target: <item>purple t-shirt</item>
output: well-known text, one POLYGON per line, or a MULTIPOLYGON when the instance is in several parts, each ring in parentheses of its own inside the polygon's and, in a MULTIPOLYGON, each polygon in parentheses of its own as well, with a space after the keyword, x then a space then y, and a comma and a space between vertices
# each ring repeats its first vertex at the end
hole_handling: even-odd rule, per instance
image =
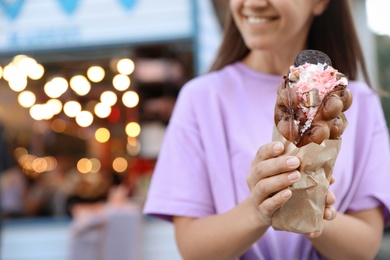
MULTIPOLYGON (((201 76, 189 82, 182 88, 167 130, 165 138, 153 176, 149 193, 144 209, 145 213, 169 220, 175 215, 202 218, 215 214, 227 212, 249 196, 249 190, 246 183, 246 178, 249 172, 251 162, 259 147, 271 141, 272 135, 277 86, 283 79, 279 76, 263 74, 251 69, 239 61, 219 71, 201 76)), ((335 206, 339 212, 358 211, 383 205, 386 225, 390 225, 390 191, 388 187, 390 179, 390 154, 388 130, 377 95, 362 82, 349 82, 349 87, 353 94, 353 103, 349 110, 345 113, 349 123, 343 135, 342 146, 333 173, 337 181, 329 188, 336 194, 335 206)), ((317 259, 321 258, 304 235, 274 230, 270 227, 264 236, 244 255, 240 259, 252 260, 257 259, 317 259)))

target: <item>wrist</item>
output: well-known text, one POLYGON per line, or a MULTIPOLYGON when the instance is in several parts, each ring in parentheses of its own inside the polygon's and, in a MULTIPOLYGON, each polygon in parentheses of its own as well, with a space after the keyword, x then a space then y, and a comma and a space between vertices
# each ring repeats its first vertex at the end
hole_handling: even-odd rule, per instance
POLYGON ((269 221, 268 222, 261 219, 258 212, 256 207, 253 204, 252 200, 250 198, 243 202, 245 205, 247 209, 248 222, 249 222, 252 228, 258 231, 262 231, 264 232, 269 228, 271 224, 271 220, 269 221))

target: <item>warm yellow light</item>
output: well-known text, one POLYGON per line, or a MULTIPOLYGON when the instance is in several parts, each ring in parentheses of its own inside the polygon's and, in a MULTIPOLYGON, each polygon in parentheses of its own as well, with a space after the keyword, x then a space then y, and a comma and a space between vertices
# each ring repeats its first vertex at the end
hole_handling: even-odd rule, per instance
POLYGON ((98 142, 103 143, 107 142, 110 138, 110 133, 108 129, 104 128, 100 128, 96 130, 95 134, 95 138, 98 142))
MULTIPOLYGON (((57 82, 52 80, 45 83, 44 87, 44 91, 47 96, 51 98, 57 98, 59 97, 65 92, 64 89, 60 89, 64 87, 63 85, 57 84, 57 82)), ((67 89, 67 86, 66 87, 67 89)))
POLYGON ((131 137, 136 137, 140 134, 141 128, 139 124, 135 122, 131 122, 127 124, 125 130, 127 135, 131 137))
POLYGON ((14 57, 13 61, 18 68, 23 71, 25 75, 27 75, 29 70, 35 66, 37 65, 37 61, 34 59, 30 57, 23 55, 18 55, 14 57))
POLYGON ((36 104, 32 106, 31 105, 29 112, 31 117, 36 120, 41 120, 45 118, 46 118, 45 111, 45 106, 41 104, 36 104))
POLYGON ((120 74, 126 75, 130 75, 134 71, 135 67, 134 62, 130 59, 125 58, 118 61, 117 65, 117 69, 120 74))
POLYGON ((127 140, 128 140, 126 147, 127 153, 132 156, 135 156, 139 154, 141 149, 141 147, 140 143, 137 139, 137 138, 132 137, 128 136, 127 140))
POLYGON ((27 149, 23 147, 18 147, 14 150, 13 154, 16 160, 20 159, 18 158, 21 157, 23 155, 27 155, 28 153, 27 149))
POLYGON ((102 93, 100 97, 100 101, 105 104, 109 106, 114 106, 117 101, 117 96, 114 92, 110 91, 106 91, 102 93))
POLYGON ((91 125, 93 121, 93 114, 88 111, 81 111, 76 117, 76 122, 79 126, 83 127, 87 127, 91 125))
POLYGON ((101 167, 101 163, 100 160, 99 160, 96 158, 91 158, 90 161, 92 165, 90 172, 92 173, 96 173, 100 171, 101 167))
POLYGON ((36 64, 32 67, 31 67, 27 73, 27 74, 31 79, 36 80, 41 79, 44 74, 45 70, 43 66, 40 64, 36 64))
POLYGON ((3 78, 7 81, 11 80, 10 79, 15 77, 15 73, 16 75, 18 70, 17 68, 14 64, 10 63, 12 64, 9 64, 4 67, 3 74, 3 78))
POLYGON ((46 104, 48 109, 49 110, 51 111, 53 115, 55 115, 59 114, 62 110, 62 108, 63 106, 61 101, 57 99, 49 99, 46 104))
POLYGON ((105 75, 105 71, 102 67, 98 66, 91 66, 87 71, 87 76, 89 80, 96 83, 102 81, 105 75))
POLYGON ((43 158, 37 158, 33 160, 32 164, 32 168, 35 172, 39 173, 43 173, 43 172, 47 171, 48 166, 47 161, 43 158))
POLYGON ((55 88, 59 94, 59 96, 63 94, 67 91, 69 85, 67 80, 65 78, 58 76, 59 77, 54 77, 51 81, 51 83, 55 88))
POLYGON ((106 118, 110 115, 111 111, 111 107, 104 103, 99 103, 95 105, 94 110, 95 114, 100 118, 106 118))
POLYGON ((18 96, 18 103, 23 107, 28 108, 35 104, 36 98, 35 94, 33 92, 29 91, 22 91, 18 96))
POLYGON ((66 127, 66 123, 63 119, 57 118, 53 120, 51 124, 51 127, 54 132, 61 133, 65 131, 66 127))
POLYGON ((70 81, 70 86, 73 91, 77 94, 81 96, 88 94, 91 88, 91 84, 90 83, 86 77, 82 75, 77 75, 73 77, 72 77, 70 81))
POLYGON ((123 94, 122 99, 123 104, 127 107, 132 108, 138 105, 139 101, 139 97, 137 93, 133 91, 128 91, 123 94))
POLYGON ((127 169, 128 165, 127 161, 126 159, 121 157, 117 157, 116 160, 115 158, 112 164, 113 169, 117 172, 120 173, 124 172, 127 169))
POLYGON ((57 161, 54 157, 50 156, 46 157, 43 157, 44 161, 45 160, 47 164, 47 170, 45 171, 52 171, 56 169, 57 165, 57 161))
POLYGON ((92 163, 90 159, 86 158, 81 158, 77 163, 77 168, 79 172, 85 174, 85 173, 89 173, 92 169, 92 163))
POLYGON ((69 101, 64 104, 64 112, 67 116, 72 118, 77 116, 80 112, 82 107, 81 106, 77 101, 69 101))
POLYGON ((119 91, 123 91, 129 88, 131 82, 129 77, 125 75, 119 74, 115 76, 114 75, 113 82, 112 81, 114 88, 118 90, 119 91))
POLYGON ((18 70, 16 70, 10 77, 8 81, 9 86, 13 91, 18 92, 22 91, 26 88, 27 84, 27 76, 18 70))
POLYGON ((3 73, 3 69, 0 65, 0 80, 2 77, 3 73))

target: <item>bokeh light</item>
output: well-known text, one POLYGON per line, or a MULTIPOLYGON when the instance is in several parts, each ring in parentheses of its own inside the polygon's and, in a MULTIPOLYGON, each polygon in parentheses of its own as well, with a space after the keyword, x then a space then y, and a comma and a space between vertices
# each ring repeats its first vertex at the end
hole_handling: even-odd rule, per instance
POLYGON ((66 123, 63 119, 57 118, 53 120, 51 124, 51 127, 54 132, 61 133, 65 131, 66 129, 66 123))
POLYGON ((105 71, 102 67, 98 66, 91 66, 87 71, 87 76, 89 80, 96 83, 102 81, 105 75, 105 71))
POLYGON ((85 174, 90 172, 92 169, 92 165, 93 167, 91 160, 87 158, 81 158, 77 163, 77 170, 81 173, 85 174))
POLYGON ((117 101, 117 95, 112 91, 105 91, 101 94, 100 99, 100 101, 103 103, 108 105, 109 106, 114 106, 117 101))
POLYGON ((129 75, 133 72, 135 68, 135 64, 134 63, 131 59, 125 58, 120 60, 119 60, 117 64, 117 69, 119 73, 125 75, 129 75))
POLYGON ((22 91, 18 96, 18 102, 21 106, 25 108, 29 108, 33 105, 34 105, 36 101, 36 97, 34 93, 30 91, 22 91))
POLYGON ((119 91, 123 91, 129 88, 131 82, 129 77, 125 75, 119 74, 118 74, 114 76, 112 84, 113 84, 114 88, 118 90, 119 91))
POLYGON ((101 168, 101 164, 100 160, 99 160, 96 158, 91 158, 90 161, 92 165, 90 172, 91 173, 95 173, 99 172, 101 168))
POLYGON ((95 138, 98 142, 103 143, 107 142, 110 138, 110 131, 106 128, 100 128, 95 131, 95 138))
POLYGON ((111 111, 111 107, 104 103, 97 103, 94 108, 94 111, 96 115, 100 118, 106 118, 110 115, 111 111))
POLYGON ((51 99, 46 102, 47 108, 53 115, 55 115, 59 114, 62 110, 62 108, 63 106, 61 101, 57 99, 51 99))
POLYGON ((93 116, 91 112, 87 111, 84 110, 77 114, 76 118, 76 122, 79 126, 83 127, 87 127, 91 125, 93 121, 93 116))
POLYGON ((134 156, 138 155, 139 154, 141 149, 141 145, 138 139, 133 137, 128 136, 127 141, 126 150, 129 155, 134 156))
POLYGON ((73 91, 77 94, 81 96, 88 94, 91 88, 91 84, 90 83, 86 77, 82 75, 75 75, 77 76, 73 76, 70 81, 70 86, 73 91))
POLYGON ((123 94, 122 99, 123 104, 127 107, 132 108, 137 106, 139 102, 139 96, 136 92, 132 91, 128 91, 123 94))
POLYGON ((122 157, 119 157, 115 158, 112 164, 113 170, 119 173, 125 172, 128 166, 128 163, 126 159, 122 157))
POLYGON ((63 109, 65 114, 69 117, 73 118, 77 116, 81 111, 82 108, 80 103, 76 101, 69 101, 65 103, 63 109))
POLYGON ((141 130, 141 129, 140 125, 136 122, 131 122, 127 124, 125 130, 127 135, 131 137, 136 137, 140 134, 141 130))
POLYGON ((36 64, 32 67, 31 67, 27 73, 27 74, 31 79, 35 80, 39 80, 43 76, 45 71, 44 67, 40 64, 36 64))

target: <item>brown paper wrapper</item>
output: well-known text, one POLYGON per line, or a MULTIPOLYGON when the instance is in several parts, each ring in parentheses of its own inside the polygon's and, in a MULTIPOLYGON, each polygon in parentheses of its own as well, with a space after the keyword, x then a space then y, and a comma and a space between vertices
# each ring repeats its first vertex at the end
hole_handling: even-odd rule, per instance
POLYGON ((275 230, 284 230, 292 232, 305 234, 309 233, 322 231, 326 197, 335 162, 337 158, 341 145, 341 140, 324 140, 321 144, 311 143, 299 148, 292 143, 284 138, 274 125, 273 136, 273 141, 281 141, 285 147, 284 155, 292 155, 296 156, 300 159, 301 163, 298 169, 301 174, 300 180, 289 187, 292 192, 292 197, 275 212, 272 218, 272 225, 275 230))

